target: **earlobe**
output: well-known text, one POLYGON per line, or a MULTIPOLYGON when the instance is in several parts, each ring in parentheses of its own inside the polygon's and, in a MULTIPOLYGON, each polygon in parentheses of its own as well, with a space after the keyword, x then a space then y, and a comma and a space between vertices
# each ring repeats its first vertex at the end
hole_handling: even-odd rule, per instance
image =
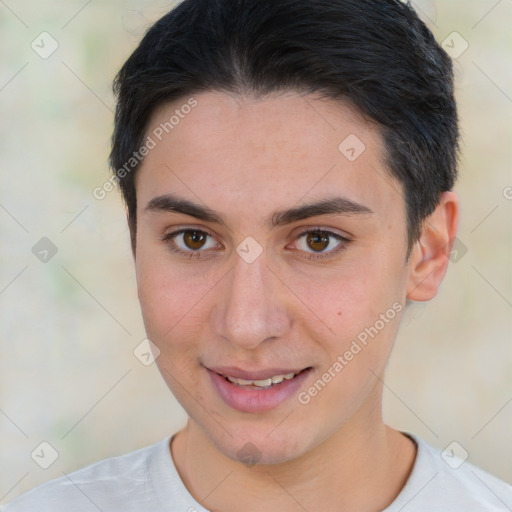
POLYGON ((441 193, 440 200, 434 212, 424 221, 420 237, 413 247, 409 261, 409 275, 407 291, 407 298, 416 301, 428 301, 435 297, 446 272, 452 247, 457 230, 459 218, 459 202, 457 196, 453 191, 441 193))

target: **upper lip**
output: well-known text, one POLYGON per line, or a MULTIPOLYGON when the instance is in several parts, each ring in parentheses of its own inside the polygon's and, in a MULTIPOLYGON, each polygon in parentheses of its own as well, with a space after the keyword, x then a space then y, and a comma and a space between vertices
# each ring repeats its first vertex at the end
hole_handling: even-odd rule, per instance
POLYGON ((297 374, 309 367, 291 368, 269 368, 258 370, 245 370, 237 367, 229 366, 216 366, 214 367, 205 367, 208 369, 221 375, 247 380, 264 380, 275 376, 291 374, 292 373, 297 374))

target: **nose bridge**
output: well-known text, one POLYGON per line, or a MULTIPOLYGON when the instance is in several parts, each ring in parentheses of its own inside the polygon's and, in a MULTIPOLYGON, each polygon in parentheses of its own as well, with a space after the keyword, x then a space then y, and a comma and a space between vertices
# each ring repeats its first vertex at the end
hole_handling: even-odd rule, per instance
POLYGON ((287 322, 284 305, 279 305, 278 293, 276 280, 268 266, 267 260, 263 254, 253 261, 247 261, 237 254, 225 288, 223 301, 218 304, 220 320, 218 327, 219 334, 230 342, 231 344, 246 348, 254 348, 264 341, 269 338, 282 336, 287 322))

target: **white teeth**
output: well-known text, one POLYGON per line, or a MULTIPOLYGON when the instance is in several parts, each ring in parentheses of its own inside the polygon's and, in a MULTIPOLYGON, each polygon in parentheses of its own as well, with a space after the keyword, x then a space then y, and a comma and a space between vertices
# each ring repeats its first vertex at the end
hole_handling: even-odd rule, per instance
POLYGON ((262 387, 267 387, 272 385, 272 378, 267 379, 259 380, 252 381, 255 386, 262 387))
POLYGON ((285 375, 280 375, 274 376, 270 378, 259 380, 249 380, 243 379, 227 376, 227 379, 231 382, 240 386, 254 386, 262 388, 267 388, 274 384, 278 384, 286 380, 290 380, 297 375, 294 373, 290 373, 285 375))

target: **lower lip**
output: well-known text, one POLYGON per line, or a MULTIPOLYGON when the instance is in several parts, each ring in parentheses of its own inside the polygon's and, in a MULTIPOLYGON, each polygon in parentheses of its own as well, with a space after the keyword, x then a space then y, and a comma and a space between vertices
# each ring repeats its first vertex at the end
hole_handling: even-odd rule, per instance
POLYGON ((208 369, 207 370, 218 393, 225 403, 232 408, 242 412, 253 413, 259 413, 271 410, 277 407, 289 398, 295 395, 302 384, 307 377, 311 369, 310 368, 303 371, 292 379, 288 380, 285 379, 282 383, 273 385, 268 388, 263 388, 257 389, 239 386, 229 381, 224 377, 208 369))

